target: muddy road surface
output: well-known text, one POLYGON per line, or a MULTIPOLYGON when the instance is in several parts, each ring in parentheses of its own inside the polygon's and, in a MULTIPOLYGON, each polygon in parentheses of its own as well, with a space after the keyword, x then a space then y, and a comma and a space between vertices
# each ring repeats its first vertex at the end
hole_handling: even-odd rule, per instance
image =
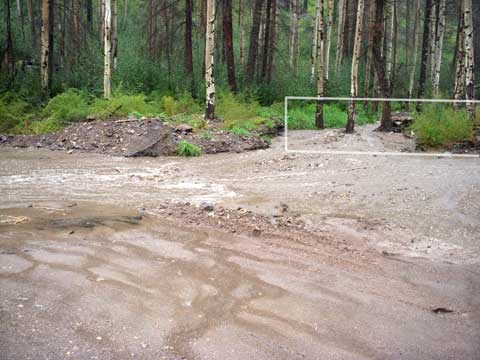
MULTIPOLYGON (((468 359, 480 359, 480 160, 466 159, 298 154, 284 154, 280 139, 269 149, 247 153, 210 155, 192 159, 169 158, 137 159, 41 150, 1 148, 0 159, 0 359, 468 359)), ((308 146, 302 133, 292 133, 290 142, 308 146)))

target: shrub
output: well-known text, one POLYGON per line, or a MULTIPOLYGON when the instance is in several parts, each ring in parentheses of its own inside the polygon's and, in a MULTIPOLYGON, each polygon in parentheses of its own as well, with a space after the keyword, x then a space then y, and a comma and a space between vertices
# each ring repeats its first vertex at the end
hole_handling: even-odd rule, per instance
POLYGON ((188 141, 183 140, 179 142, 177 151, 179 156, 192 157, 200 156, 201 154, 201 149, 195 145, 188 142, 188 141))
POLYGON ((473 128, 473 122, 465 110, 457 111, 450 107, 430 105, 424 107, 422 112, 415 115, 415 119, 413 125, 409 128, 416 134, 417 142, 421 145, 432 147, 447 146, 462 141, 471 139, 474 133, 473 128))
POLYGON ((60 130, 65 126, 58 120, 53 118, 49 118, 39 121, 35 121, 31 123, 30 128, 31 132, 34 134, 42 134, 46 133, 55 132, 60 130))
POLYGON ((232 127, 229 131, 230 132, 233 134, 244 137, 248 137, 252 136, 251 132, 247 129, 242 127, 234 126, 236 127, 232 127))
POLYGON ((253 101, 249 103, 242 102, 236 98, 231 92, 227 92, 225 93, 220 93, 219 98, 216 109, 216 114, 224 120, 224 125, 227 129, 235 126, 241 123, 252 119, 257 116, 257 109, 259 108, 259 104, 257 102, 253 101))
POLYGON ((59 123, 83 120, 89 115, 90 109, 87 100, 86 95, 83 93, 74 89, 71 89, 51 99, 43 110, 42 115, 47 118, 52 120, 52 123, 55 122, 59 123))
POLYGON ((17 96, 11 93, 6 93, 0 97, 0 133, 15 132, 15 128, 21 125, 26 117, 28 117, 28 111, 30 110, 30 106, 26 102, 22 100, 17 96))
POLYGON ((159 106, 154 103, 148 103, 144 95, 140 94, 141 95, 119 95, 106 99, 96 99, 91 108, 91 112, 96 118, 101 119, 118 116, 126 116, 129 114, 139 114, 142 116, 156 116, 160 111, 159 106))
POLYGON ((163 96, 161 100, 161 107, 163 111, 166 115, 171 116, 178 114, 178 105, 175 99, 171 96, 163 96))

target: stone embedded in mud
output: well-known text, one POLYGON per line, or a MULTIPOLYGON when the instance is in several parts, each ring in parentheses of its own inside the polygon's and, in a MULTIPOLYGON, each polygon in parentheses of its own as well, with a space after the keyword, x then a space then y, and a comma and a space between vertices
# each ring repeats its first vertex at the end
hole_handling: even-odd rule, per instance
POLYGON ((193 131, 193 127, 187 124, 179 124, 175 129, 176 132, 189 133, 193 131))
POLYGON ((211 204, 205 202, 201 204, 200 205, 200 209, 203 211, 211 212, 214 211, 214 206, 211 204))

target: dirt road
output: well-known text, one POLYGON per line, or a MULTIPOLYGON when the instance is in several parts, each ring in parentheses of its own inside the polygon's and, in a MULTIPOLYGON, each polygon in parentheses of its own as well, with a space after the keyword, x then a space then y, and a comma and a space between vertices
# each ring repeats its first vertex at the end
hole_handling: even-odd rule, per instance
MULTIPOLYGON (((480 161, 476 159, 453 159, 284 154, 280 139, 270 149, 240 154, 220 154, 191 159, 170 158, 134 159, 96 155, 2 148, 0 155, 0 359, 132 359, 480 359, 480 161)), ((295 145, 307 146, 303 132, 291 133, 290 142, 295 145)))

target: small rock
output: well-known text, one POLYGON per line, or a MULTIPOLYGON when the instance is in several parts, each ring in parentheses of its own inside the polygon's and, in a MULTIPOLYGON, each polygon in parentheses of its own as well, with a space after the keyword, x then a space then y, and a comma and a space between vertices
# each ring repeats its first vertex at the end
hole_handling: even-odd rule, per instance
POLYGON ((187 124, 179 124, 179 125, 175 127, 175 131, 178 132, 185 133, 189 133, 193 131, 193 127, 187 124))
POLYGON ((200 204, 200 208, 202 211, 206 211, 210 212, 214 211, 214 206, 208 203, 207 203, 203 202, 205 203, 200 204))

